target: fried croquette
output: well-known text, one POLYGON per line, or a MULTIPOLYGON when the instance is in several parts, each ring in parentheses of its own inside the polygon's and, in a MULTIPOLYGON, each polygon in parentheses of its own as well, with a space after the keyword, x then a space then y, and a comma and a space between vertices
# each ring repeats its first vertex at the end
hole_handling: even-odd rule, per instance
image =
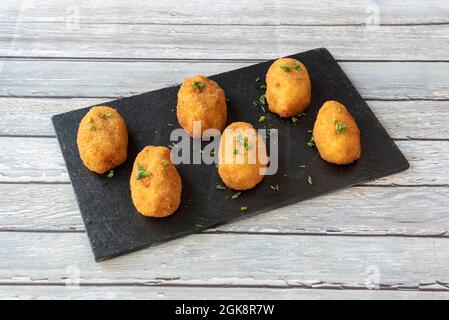
POLYGON ((200 138, 205 130, 213 128, 222 131, 225 126, 227 118, 227 109, 226 100, 224 92, 217 83, 202 75, 198 75, 184 80, 178 93, 177 112, 177 116, 179 123, 191 137, 200 138), (194 131, 194 122, 200 123, 201 127, 194 131))
POLYGON ((360 131, 355 121, 344 105, 334 101, 328 101, 323 104, 318 113, 313 130, 313 136, 315 144, 321 157, 328 162, 341 165, 351 163, 359 158, 361 154, 361 150, 360 131))
POLYGON ((116 110, 110 107, 104 106, 96 106, 91 108, 88 112, 82 119, 79 125, 77 137, 77 143, 80 157, 84 164, 88 169, 97 173, 102 174, 125 162, 127 157, 128 135, 126 124, 124 120, 116 110))
POLYGON ((270 111, 277 114, 281 117, 291 117, 303 112, 307 108, 310 103, 311 97, 311 84, 307 69, 300 61, 290 58, 282 58, 275 61, 270 67, 266 76, 266 98, 270 111))
POLYGON ((266 172, 267 160, 266 147, 264 142, 259 135, 256 130, 251 124, 243 122, 234 122, 225 129, 222 135, 219 148, 219 158, 218 173, 225 184, 230 188, 237 190, 245 190, 250 189, 257 185, 263 178, 266 172))
POLYGON ((180 204, 181 197, 182 183, 180 175, 170 159, 170 151, 168 148, 159 146, 147 146, 136 157, 130 179, 130 185, 132 201, 138 212, 145 216, 152 217, 165 217, 170 215, 176 211, 180 204))

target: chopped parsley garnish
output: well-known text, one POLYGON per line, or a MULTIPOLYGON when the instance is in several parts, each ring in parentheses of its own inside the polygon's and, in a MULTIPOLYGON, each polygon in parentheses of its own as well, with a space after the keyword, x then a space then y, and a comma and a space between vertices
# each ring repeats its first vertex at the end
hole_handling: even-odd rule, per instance
POLYGON ((136 180, 139 180, 152 175, 148 170, 147 172, 147 165, 144 167, 143 167, 139 164, 137 164, 137 166, 138 172, 136 176, 136 180))
POLYGON ((204 88, 204 84, 201 82, 197 81, 193 80, 195 81, 192 81, 192 88, 197 89, 199 89, 201 92, 204 88))
POLYGON ((266 89, 266 85, 264 84, 260 86, 260 89, 266 89))
POLYGON ((242 211, 247 211, 248 209, 248 207, 244 206, 243 206, 239 209, 242 211))
POLYGON ((343 123, 336 123, 335 128, 335 129, 337 133, 341 133, 345 131, 347 128, 347 124, 343 123))
POLYGON ((238 192, 234 194, 233 194, 231 198, 234 199, 236 199, 240 197, 242 193, 243 192, 238 192))
POLYGON ((244 144, 243 144, 245 149, 247 149, 251 147, 251 145, 248 140, 248 137, 244 137, 244 144))
POLYGON ((94 125, 93 120, 90 116, 88 121, 89 125, 89 130, 94 131, 96 130, 96 127, 94 125))
POLYGON ((312 130, 308 130, 308 131, 311 135, 309 141, 307 143, 308 146, 312 148, 313 147, 315 146, 313 134, 313 131, 312 130))
POLYGON ((291 67, 286 65, 281 65, 280 68, 285 72, 289 72, 291 71, 291 67))
POLYGON ((263 105, 267 104, 266 103, 266 95, 264 94, 259 97, 259 102, 263 105))
POLYGON ((174 148, 178 148, 178 146, 174 143, 170 143, 172 144, 168 145, 168 148, 173 149, 174 148))
POLYGON ((259 123, 264 122, 266 120, 266 116, 265 115, 261 115, 263 116, 260 116, 259 121, 259 123))
POLYGON ((107 113, 99 115, 99 118, 104 119, 110 118, 114 116, 113 115, 112 113, 107 113))
POLYGON ((217 184, 216 187, 216 189, 221 190, 226 190, 226 187, 221 185, 222 184, 217 184))
POLYGON ((307 143, 308 146, 311 147, 311 148, 315 146, 314 139, 312 135, 307 143))
POLYGON ((162 165, 165 167, 169 165, 169 162, 164 160, 163 162, 162 160, 162 165))
POLYGON ((266 136, 269 137, 271 136, 272 130, 274 130, 276 129, 268 128, 266 132, 266 136))
POLYGON ((310 176, 308 176, 307 180, 310 185, 314 184, 313 183, 312 177, 310 176))
POLYGON ((296 125, 298 122, 298 118, 296 117, 292 117, 291 120, 294 125, 296 125))
POLYGON ((302 70, 302 68, 300 64, 296 64, 294 68, 294 69, 298 71, 302 70))
POLYGON ((240 133, 237 137, 237 143, 243 146, 247 150, 252 147, 252 145, 249 141, 249 138, 247 136, 243 137, 240 133))
POLYGON ((279 185, 271 185, 270 188, 274 191, 278 192, 279 190, 279 185))
POLYGON ((258 79, 257 77, 255 81, 257 82, 261 81, 260 80, 259 76, 258 79))
POLYGON ((110 170, 108 174, 107 175, 108 178, 112 178, 114 175, 114 170, 110 170))

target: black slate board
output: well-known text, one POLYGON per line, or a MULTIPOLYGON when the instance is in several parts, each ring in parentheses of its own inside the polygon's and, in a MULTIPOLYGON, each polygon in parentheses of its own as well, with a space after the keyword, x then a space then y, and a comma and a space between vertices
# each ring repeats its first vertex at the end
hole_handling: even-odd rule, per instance
POLYGON ((136 154, 146 145, 169 145, 170 130, 179 127, 176 117, 176 105, 179 86, 174 86, 126 98, 104 103, 117 109, 126 121, 129 133, 129 144, 128 161, 115 169, 114 178, 89 172, 83 165, 79 156, 76 143, 78 124, 89 108, 82 109, 57 115, 52 119, 69 174, 84 221, 96 261, 104 260, 154 244, 197 232, 230 221, 260 213, 346 187, 407 169, 410 165, 331 55, 325 48, 292 55, 307 66, 312 81, 312 102, 304 115, 295 126, 290 119, 282 119, 266 111, 266 121, 261 124, 257 121, 264 112, 253 104, 263 92, 255 81, 256 78, 265 79, 265 75, 272 61, 262 63, 209 77, 222 87, 230 101, 228 105, 228 124, 235 121, 251 122, 258 129, 270 124, 279 130, 279 170, 276 175, 266 176, 262 182, 253 189, 245 192, 239 199, 231 200, 232 190, 221 191, 216 189, 216 184, 221 182, 214 165, 178 165, 183 184, 182 201, 180 208, 171 217, 160 219, 142 217, 134 208, 130 197, 129 177, 136 154), (346 106, 355 119, 361 131, 362 155, 358 162, 345 166, 330 165, 321 159, 316 149, 306 145, 319 108, 328 100, 337 100, 346 106), (280 192, 271 191, 270 185, 279 185, 280 192), (308 184, 307 176, 313 177, 313 185, 308 184), (248 206, 248 212, 241 212, 241 206, 248 206))

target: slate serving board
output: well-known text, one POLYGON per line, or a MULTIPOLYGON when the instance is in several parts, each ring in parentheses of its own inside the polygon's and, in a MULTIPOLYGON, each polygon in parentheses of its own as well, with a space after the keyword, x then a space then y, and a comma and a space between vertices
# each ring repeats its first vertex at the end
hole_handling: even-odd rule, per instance
POLYGON ((252 190, 246 191, 237 199, 230 199, 235 190, 217 190, 216 185, 221 182, 214 164, 177 165, 183 184, 182 201, 178 210, 172 216, 162 219, 142 217, 135 209, 130 198, 129 178, 134 160, 138 152, 147 145, 169 146, 171 130, 179 127, 176 115, 178 85, 104 103, 117 109, 126 121, 129 134, 129 148, 127 161, 115 169, 115 176, 111 178, 88 171, 81 162, 76 143, 78 124, 89 108, 81 109, 57 115, 52 118, 56 133, 66 164, 96 261, 100 261, 143 248, 150 245, 187 235, 237 219, 257 214, 369 180, 392 174, 407 169, 410 165, 326 48, 320 48, 291 56, 301 61, 307 66, 312 84, 312 100, 305 116, 301 116, 296 126, 290 119, 283 119, 253 104, 264 93, 260 86, 272 61, 262 63, 209 77, 221 85, 228 99, 228 124, 235 121, 245 121, 251 123, 257 128, 263 128, 268 125, 279 130, 279 169, 276 175, 268 176, 252 190), (336 166, 323 161, 315 148, 306 145, 319 108, 328 100, 337 100, 346 106, 355 119, 361 131, 362 155, 358 162, 345 166, 336 166), (263 113, 266 117, 265 122, 259 124, 258 119, 263 113), (279 185, 279 192, 273 191, 270 185, 279 185), (247 213, 240 210, 241 206, 249 207, 247 213), (309 184, 307 176, 312 176, 313 184, 309 184), (261 78, 259 84, 254 80, 261 78))

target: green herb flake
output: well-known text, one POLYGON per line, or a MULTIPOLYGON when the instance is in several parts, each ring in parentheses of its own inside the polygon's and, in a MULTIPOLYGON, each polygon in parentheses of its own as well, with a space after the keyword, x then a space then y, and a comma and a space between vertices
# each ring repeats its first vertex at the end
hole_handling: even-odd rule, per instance
POLYGON ((259 102, 263 105, 267 104, 266 103, 266 96, 267 95, 263 94, 259 97, 259 102))
POLYGON ((205 85, 201 82, 197 81, 193 80, 195 81, 192 81, 192 88, 197 89, 199 89, 201 91, 203 90, 205 85))
POLYGON ((216 189, 221 190, 226 190, 226 187, 221 185, 222 184, 217 184, 216 187, 216 189))
POLYGON ((289 72, 291 71, 291 67, 286 65, 281 65, 280 68, 285 72, 289 72))
POLYGON ((343 123, 336 123, 335 128, 335 129, 337 133, 341 133, 345 131, 346 131, 347 127, 347 124, 343 123))
POLYGON ((247 211, 248 209, 248 207, 244 206, 243 205, 240 209, 240 211, 247 211))
POLYGON ((139 164, 137 164, 137 166, 138 172, 136 176, 136 180, 139 180, 152 175, 148 170, 147 172, 147 165, 144 167, 143 167, 139 164))
POLYGON ((271 185, 270 188, 271 189, 274 191, 278 192, 279 190, 279 185, 271 185))
POLYGON ((313 134, 312 130, 308 130, 308 131, 311 135, 309 141, 307 142, 307 146, 309 146, 311 148, 315 146, 313 134))
POLYGON ((162 165, 165 167, 169 165, 169 162, 164 160, 163 162, 162 160, 162 165))
POLYGON ((259 76, 258 79, 257 77, 255 81, 257 82, 261 81, 260 80, 259 76))
POLYGON ((302 70, 302 68, 300 64, 296 64, 294 68, 294 69, 298 71, 302 70))
POLYGON ((112 113, 107 113, 99 115, 99 118, 104 119, 110 118, 114 116, 113 115, 112 113))
POLYGON ((310 185, 314 184, 313 183, 312 177, 310 176, 308 176, 307 181, 309 184, 310 185))
POLYGON ((242 192, 238 192, 234 194, 233 194, 231 198, 233 199, 237 199, 241 196, 242 192))
POLYGON ((260 86, 260 89, 265 90, 266 89, 266 85, 264 84, 260 86))
POLYGON ((266 120, 266 116, 264 115, 260 116, 260 117, 258 121, 260 123, 265 121, 266 120))
POLYGON ((291 120, 294 125, 296 125, 298 122, 298 118, 296 117, 292 117, 291 120))
POLYGON ((112 178, 114 175, 114 170, 110 170, 108 174, 107 175, 108 178, 112 178))
POLYGON ((229 102, 231 101, 230 98, 226 98, 226 102, 230 103, 229 102))
POLYGON ((249 137, 244 137, 244 142, 243 144, 244 148, 248 150, 251 146, 251 143, 249 143, 248 138, 249 137))
POLYGON ((168 148, 172 149, 177 148, 179 147, 174 143, 170 143, 172 144, 168 145, 168 148))
POLYGON ((89 125, 88 127, 90 131, 95 131, 96 129, 95 125, 94 125, 92 117, 89 117, 88 120, 89 125))

